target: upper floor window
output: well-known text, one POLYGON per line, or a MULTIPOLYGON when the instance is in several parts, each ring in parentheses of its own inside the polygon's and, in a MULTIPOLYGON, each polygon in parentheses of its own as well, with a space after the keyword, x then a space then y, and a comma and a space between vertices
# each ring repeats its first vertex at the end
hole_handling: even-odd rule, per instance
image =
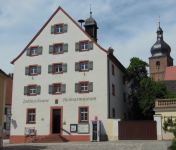
POLYGON ((36 45, 38 46, 29 46, 31 47, 27 48, 26 53, 27 56, 35 56, 42 55, 42 52, 43 48, 44 47, 40 46, 36 45))
POLYGON ((115 76, 114 69, 114 65, 112 63, 112 75, 115 76))
POLYGON ((80 92, 88 92, 88 83, 82 83, 80 84, 81 88, 80 92))
POLYGON ((29 94, 31 95, 36 94, 36 86, 29 86, 29 94))
POLYGON ((30 67, 30 74, 37 74, 37 66, 33 66, 35 67, 30 67))
POLYGON ((80 41, 75 43, 75 51, 79 51, 79 52, 93 50, 93 41, 86 40, 84 41, 80 41))
POLYGON ((115 86, 116 85, 112 84, 112 95, 116 96, 115 95, 115 86))
POLYGON ((63 45, 55 45, 55 53, 58 53, 63 52, 63 45))
POLYGON ((41 74, 41 66, 35 65, 30 65, 26 67, 25 68, 25 75, 31 76, 35 76, 36 75, 41 74))
POLYGON ((61 73, 62 71, 62 64, 58 65, 54 65, 54 72, 57 73, 61 73))
POLYGON ((91 70, 93 70, 93 61, 85 60, 83 61, 75 62, 75 71, 83 72, 91 70))
POLYGON ((52 65, 48 65, 48 73, 57 74, 62 74, 66 72, 67 72, 67 64, 65 63, 53 63, 52 65))
POLYGON ((81 81, 83 82, 75 83, 75 92, 84 93, 94 92, 93 91, 93 82, 85 81, 81 81))
POLYGON ((36 96, 38 94, 39 96, 41 88, 40 85, 37 85, 36 84, 32 85, 24 86, 24 95, 31 96, 36 96))
POLYGON ((56 28, 56 33, 62 33, 63 31, 63 26, 61 25, 57 25, 56 28))
POLYGON ((57 84, 55 85, 54 86, 54 93, 61 93, 61 84, 57 84))
POLYGON ((37 55, 38 53, 38 49, 39 48, 35 47, 31 49, 31 55, 37 55))
POLYGON ((63 44, 65 43, 54 43, 53 45, 49 45, 49 54, 63 54, 64 52, 68 52, 68 44, 67 43, 63 44))
POLYGON ((156 64, 156 70, 159 70, 160 68, 160 61, 157 61, 156 64))
POLYGON ((49 86, 49 94, 58 95, 56 94, 61 94, 66 92, 66 84, 58 83, 54 83, 50 85, 49 86))

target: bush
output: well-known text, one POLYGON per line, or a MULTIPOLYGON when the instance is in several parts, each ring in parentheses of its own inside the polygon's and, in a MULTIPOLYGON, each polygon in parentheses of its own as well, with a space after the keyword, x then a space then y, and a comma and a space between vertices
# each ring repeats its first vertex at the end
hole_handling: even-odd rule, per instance
POLYGON ((176 150, 176 138, 174 138, 172 142, 172 144, 169 148, 172 150, 176 150))

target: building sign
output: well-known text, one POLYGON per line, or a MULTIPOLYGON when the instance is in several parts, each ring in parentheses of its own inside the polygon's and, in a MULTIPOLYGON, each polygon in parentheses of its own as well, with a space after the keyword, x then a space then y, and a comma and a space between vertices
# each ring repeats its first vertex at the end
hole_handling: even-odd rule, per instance
POLYGON ((78 133, 80 133, 84 134, 89 133, 89 124, 78 124, 78 133))
POLYGON ((25 127, 25 135, 35 135, 35 127, 25 127))
POLYGON ((63 101, 83 101, 92 100, 96 100, 96 97, 92 97, 80 98, 69 98, 65 97, 67 98, 63 98, 63 101))
POLYGON ((77 132, 77 124, 70 124, 70 132, 77 132))
POLYGON ((27 99, 29 100, 23 100, 23 103, 38 103, 45 102, 49 102, 49 99, 39 100, 41 99, 35 100, 31 100, 27 99))

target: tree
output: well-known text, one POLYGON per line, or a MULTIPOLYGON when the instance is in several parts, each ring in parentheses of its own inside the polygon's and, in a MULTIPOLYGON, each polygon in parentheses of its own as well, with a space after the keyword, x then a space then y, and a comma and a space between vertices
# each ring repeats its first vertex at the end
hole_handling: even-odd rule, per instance
POLYGON ((139 106, 139 102, 138 104, 139 99, 138 94, 139 96, 138 90, 140 86, 141 80, 148 77, 148 75, 146 67, 150 66, 146 62, 139 59, 139 58, 134 57, 130 59, 130 64, 128 68, 126 68, 125 81, 126 79, 127 83, 130 83, 130 87, 131 89, 130 93, 128 97, 130 108, 128 111, 128 115, 130 119, 135 120, 139 120, 144 119, 143 117, 142 110, 139 106))

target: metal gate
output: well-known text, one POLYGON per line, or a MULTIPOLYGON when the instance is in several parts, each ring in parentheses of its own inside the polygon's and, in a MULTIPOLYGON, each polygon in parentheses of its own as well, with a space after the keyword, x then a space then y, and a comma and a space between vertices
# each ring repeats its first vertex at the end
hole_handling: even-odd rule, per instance
POLYGON ((157 140, 156 123, 156 121, 120 121, 118 124, 119 140, 157 140))

